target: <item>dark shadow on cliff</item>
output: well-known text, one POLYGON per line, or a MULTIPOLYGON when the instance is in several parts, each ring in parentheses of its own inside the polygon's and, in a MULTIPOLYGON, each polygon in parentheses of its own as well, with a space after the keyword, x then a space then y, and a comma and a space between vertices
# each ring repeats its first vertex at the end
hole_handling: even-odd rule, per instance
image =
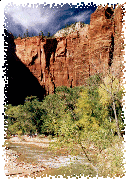
POLYGON ((49 71, 50 59, 53 52, 53 63, 55 60, 55 54, 57 46, 57 40, 55 39, 46 39, 46 44, 44 44, 44 49, 46 60, 46 69, 47 67, 49 71))
POLYGON ((6 43, 7 41, 8 45, 8 46, 6 54, 6 60, 4 65, 6 68, 6 75, 8 78, 8 85, 5 86, 5 97, 6 95, 5 101, 8 104, 16 105, 21 104, 23 104, 26 97, 29 96, 37 96, 41 101, 46 93, 45 88, 44 88, 40 85, 38 81, 25 65, 24 65, 16 55, 15 51, 15 47, 14 38, 12 34, 8 33, 6 29, 5 30, 5 36, 4 38, 6 43))

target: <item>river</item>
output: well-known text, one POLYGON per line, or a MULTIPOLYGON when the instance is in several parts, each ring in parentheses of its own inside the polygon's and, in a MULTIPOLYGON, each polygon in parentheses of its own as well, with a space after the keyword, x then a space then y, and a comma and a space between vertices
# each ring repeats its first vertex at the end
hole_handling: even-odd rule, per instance
POLYGON ((92 168, 83 154, 84 153, 78 152, 80 153, 76 156, 74 156, 70 154, 66 151, 65 150, 57 151, 52 151, 47 148, 41 148, 37 146, 24 144, 15 143, 11 143, 9 148, 15 151, 20 155, 18 159, 20 161, 22 161, 33 164, 42 164, 51 169, 48 169, 37 174, 37 177, 55 176, 61 175, 65 178, 69 177, 67 176, 74 177, 78 177, 85 176, 95 177, 96 175, 96 173, 93 168, 92 168))

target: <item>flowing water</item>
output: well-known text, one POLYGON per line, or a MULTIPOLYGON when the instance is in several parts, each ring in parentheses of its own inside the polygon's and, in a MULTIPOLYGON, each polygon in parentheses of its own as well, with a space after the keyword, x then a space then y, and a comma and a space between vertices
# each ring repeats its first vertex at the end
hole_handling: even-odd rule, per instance
POLYGON ((76 156, 73 156, 64 150, 59 151, 51 151, 47 149, 49 148, 41 148, 37 146, 32 145, 11 143, 10 148, 11 149, 17 151, 18 154, 20 154, 19 158, 18 156, 19 161, 27 162, 28 163, 40 165, 41 164, 52 169, 48 169, 37 174, 37 176, 46 177, 46 173, 48 177, 49 176, 56 176, 61 175, 66 178, 67 176, 74 177, 78 176, 79 177, 83 175, 85 176, 89 176, 87 175, 94 177, 96 176, 96 172, 95 171, 90 165, 85 157, 82 153, 80 153, 76 156))

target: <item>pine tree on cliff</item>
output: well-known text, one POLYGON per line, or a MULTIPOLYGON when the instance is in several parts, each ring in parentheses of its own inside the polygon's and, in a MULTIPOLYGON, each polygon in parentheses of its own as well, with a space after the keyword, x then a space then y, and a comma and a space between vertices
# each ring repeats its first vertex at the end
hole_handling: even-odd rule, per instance
POLYGON ((25 32, 23 37, 26 38, 26 35, 25 32))
POLYGON ((50 32, 48 32, 47 36, 49 39, 50 35, 50 32))
POLYGON ((44 37, 43 31, 42 30, 41 32, 42 40, 44 37))
POLYGON ((28 30, 27 28, 26 33, 26 37, 29 37, 28 30))

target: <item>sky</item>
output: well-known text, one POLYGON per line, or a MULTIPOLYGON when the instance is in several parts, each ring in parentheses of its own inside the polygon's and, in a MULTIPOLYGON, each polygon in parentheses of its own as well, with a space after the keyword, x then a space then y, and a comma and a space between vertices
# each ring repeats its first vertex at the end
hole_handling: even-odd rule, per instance
POLYGON ((11 4, 7 4, 4 9, 5 22, 5 26, 7 30, 11 32, 14 36, 19 36, 19 33, 22 37, 28 28, 29 36, 35 35, 39 35, 40 31, 44 31, 43 32, 46 37, 49 31, 51 36, 52 35, 54 34, 59 30, 65 27, 66 24, 70 24, 81 21, 87 24, 91 23, 90 22, 90 15, 95 11, 97 7, 96 4, 90 3, 86 4, 82 3, 76 3, 78 4, 74 5, 71 3, 64 4, 60 3, 58 6, 53 3, 52 5, 44 3, 45 4, 28 4, 24 6, 22 4, 20 5, 16 5, 12 3, 11 4))

